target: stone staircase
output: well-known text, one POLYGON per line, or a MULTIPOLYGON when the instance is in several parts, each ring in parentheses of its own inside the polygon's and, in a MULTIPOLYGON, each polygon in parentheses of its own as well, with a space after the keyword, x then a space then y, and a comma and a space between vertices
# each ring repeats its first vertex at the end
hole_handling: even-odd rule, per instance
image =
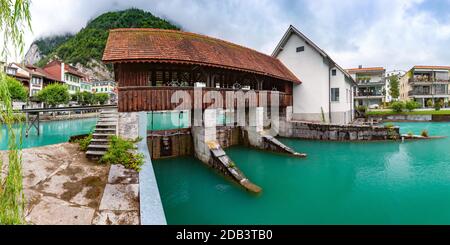
POLYGON ((86 153, 86 155, 89 159, 96 160, 100 159, 106 152, 109 147, 109 137, 114 136, 112 135, 117 135, 117 131, 118 115, 117 109, 106 109, 101 111, 95 130, 93 134, 93 137, 86 153))

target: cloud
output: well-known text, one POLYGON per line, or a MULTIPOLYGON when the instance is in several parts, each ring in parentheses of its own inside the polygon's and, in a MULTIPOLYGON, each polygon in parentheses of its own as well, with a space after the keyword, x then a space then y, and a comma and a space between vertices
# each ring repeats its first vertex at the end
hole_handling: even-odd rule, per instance
POLYGON ((26 36, 28 46, 37 37, 78 31, 91 19, 104 12, 136 7, 149 11, 158 16, 163 17, 181 26, 184 30, 213 36, 243 45, 270 54, 290 24, 294 25, 325 50, 343 67, 352 67, 361 64, 365 66, 385 66, 389 69, 407 69, 415 64, 450 65, 450 51, 447 47, 450 42, 450 15, 445 11, 450 5, 449 1, 397 0, 383 0, 371 1, 349 0, 336 1, 332 0, 308 0, 294 1, 248 0, 244 1, 234 0, 223 1, 205 0, 173 0, 169 1, 145 0, 80 0, 76 1, 66 0, 34 0, 32 3, 33 33, 26 36))

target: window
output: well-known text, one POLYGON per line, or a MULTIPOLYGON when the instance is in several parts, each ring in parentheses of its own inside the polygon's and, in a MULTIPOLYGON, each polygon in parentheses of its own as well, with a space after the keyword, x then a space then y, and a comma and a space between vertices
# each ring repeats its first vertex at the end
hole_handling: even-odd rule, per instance
POLYGON ((7 74, 9 75, 13 75, 14 77, 17 73, 17 69, 11 68, 7 68, 7 74))
POLYGON ((332 69, 332 76, 336 76, 337 72, 336 69, 332 69))
POLYGON ((296 48, 296 52, 302 52, 306 49, 305 48, 304 46, 301 46, 296 48))
POLYGON ((339 88, 331 88, 331 101, 334 102, 339 102, 339 88))
POLYGON ((42 82, 41 78, 37 77, 32 77, 32 84, 35 85, 41 85, 41 80, 42 82))

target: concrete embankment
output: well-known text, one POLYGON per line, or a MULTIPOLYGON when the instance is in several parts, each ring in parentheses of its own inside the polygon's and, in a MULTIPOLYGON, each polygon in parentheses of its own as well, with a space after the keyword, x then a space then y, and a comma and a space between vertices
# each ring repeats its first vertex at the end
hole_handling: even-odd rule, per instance
POLYGON ((362 125, 347 125, 327 124, 307 122, 281 120, 279 136, 284 137, 305 139, 318 140, 343 141, 362 141, 385 140, 396 140, 400 139, 399 127, 370 126, 362 125))

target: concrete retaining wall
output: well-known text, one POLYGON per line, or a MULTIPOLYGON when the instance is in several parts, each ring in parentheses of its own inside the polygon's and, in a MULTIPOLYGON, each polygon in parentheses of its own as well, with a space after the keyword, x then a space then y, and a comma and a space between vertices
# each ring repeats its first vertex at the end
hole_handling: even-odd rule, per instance
POLYGON ((289 122, 285 120, 281 120, 280 127, 280 131, 279 135, 282 137, 288 137, 305 139, 318 140, 343 141, 360 141, 400 139, 399 127, 387 128, 380 126, 369 126, 347 125, 322 124, 318 123, 303 122, 293 121, 289 122))
POLYGON ((369 116, 369 121, 373 119, 374 120, 381 121, 379 120, 390 121, 416 121, 420 122, 433 121, 433 116, 431 115, 384 115, 382 116, 369 116))

